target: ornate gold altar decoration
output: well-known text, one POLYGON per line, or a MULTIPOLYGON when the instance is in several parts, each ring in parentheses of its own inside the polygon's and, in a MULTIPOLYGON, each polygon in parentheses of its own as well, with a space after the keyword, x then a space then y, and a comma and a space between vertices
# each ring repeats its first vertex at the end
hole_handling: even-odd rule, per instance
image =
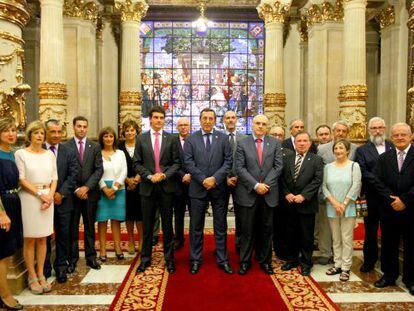
POLYGON ((260 18, 265 21, 265 25, 277 22, 281 23, 285 23, 285 18, 290 9, 290 4, 284 4, 279 1, 275 1, 273 5, 266 3, 262 3, 257 6, 257 10, 260 18))
POLYGON ((268 93, 264 95, 264 113, 268 118, 272 126, 275 125, 286 127, 285 118, 285 111, 284 111, 286 104, 286 97, 284 93, 268 93))
POLYGON ((350 126, 350 138, 356 141, 361 141, 365 139, 366 135, 366 107, 365 103, 368 97, 367 92, 367 85, 346 85, 340 87, 339 95, 338 98, 340 102, 340 111, 339 115, 340 119, 345 120, 350 126))
POLYGON ((47 101, 40 101, 39 106, 39 116, 40 120, 45 121, 52 118, 54 119, 61 120, 66 127, 66 121, 67 111, 65 101, 68 97, 67 92, 67 88, 66 84, 55 82, 44 82, 39 84, 39 88, 38 93, 39 99, 43 99, 47 101))
POLYGON ((142 96, 141 92, 137 91, 120 91, 119 105, 120 103, 119 120, 120 126, 126 121, 130 119, 136 121, 139 125, 141 122, 141 110, 142 96))
POLYGON ((320 5, 313 4, 304 14, 307 16, 307 24, 308 28, 309 28, 316 24, 322 24, 326 22, 339 22, 343 21, 343 9, 342 0, 337 0, 334 6, 331 2, 324 2, 320 5))
POLYGON ((380 25, 381 29, 383 29, 395 23, 395 10, 393 5, 389 5, 384 9, 379 12, 375 17, 375 18, 380 25))
POLYGON ((31 87, 27 84, 20 84, 15 86, 9 94, 4 92, 0 91, 1 100, 0 107, 0 117, 10 116, 14 118, 16 127, 20 131, 24 131, 27 123, 25 105, 25 93, 31 90, 31 87))
POLYGON ((0 0, 0 19, 13 23, 17 25, 22 28, 27 24, 30 18, 30 15, 26 8, 27 4, 25 0, 0 0))
POLYGON ((138 2, 133 2, 130 0, 120 1, 122 0, 115 0, 115 7, 121 14, 121 21, 135 21, 140 22, 143 17, 145 16, 148 9, 148 5, 145 1, 141 0, 136 1, 138 2))
POLYGON ((63 15, 66 17, 81 18, 79 19, 89 20, 93 22, 97 21, 99 10, 97 4, 91 1, 87 2, 83 0, 65 0, 63 7, 63 15))

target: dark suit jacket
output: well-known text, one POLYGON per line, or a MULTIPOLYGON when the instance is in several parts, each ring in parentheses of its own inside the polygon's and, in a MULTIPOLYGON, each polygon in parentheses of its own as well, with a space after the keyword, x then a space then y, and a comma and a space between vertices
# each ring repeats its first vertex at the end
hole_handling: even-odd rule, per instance
POLYGON ((88 201, 98 201, 100 197, 99 181, 103 174, 103 165, 101 151, 99 144, 88 139, 86 139, 84 155, 82 163, 80 160, 79 154, 75 139, 73 138, 69 140, 63 145, 68 146, 75 154, 80 169, 77 176, 76 183, 76 187, 86 186, 89 188, 88 197, 88 201))
POLYGON ((76 158, 76 153, 70 148, 64 144, 59 144, 58 148, 57 159, 58 180, 57 187, 56 191, 65 197, 71 196, 76 187, 76 183, 77 177, 79 173, 80 167, 78 162, 76 158))
POLYGON ((184 164, 184 150, 181 144, 181 142, 179 136, 177 138, 177 142, 179 153, 180 162, 181 164, 180 169, 177 170, 176 175, 176 190, 175 194, 178 195, 187 194, 188 192, 188 185, 186 185, 182 183, 182 179, 184 175, 190 173, 187 169, 184 164))
POLYGON ((215 130, 212 133, 212 141, 210 154, 209 158, 206 154, 204 140, 201 130, 198 130, 187 139, 184 146, 184 163, 192 177, 189 189, 189 196, 195 198, 201 199, 206 197, 208 192, 202 185, 204 179, 208 177, 215 176, 217 186, 210 191, 211 195, 217 197, 225 194, 227 186, 226 179, 232 167, 232 151, 226 134, 215 130))
MULTIPOLYGON (((236 137, 234 149, 232 153, 233 159, 232 169, 231 170, 228 176, 228 177, 232 177, 237 176, 236 169, 236 164, 235 159, 237 147, 238 143, 242 140, 247 137, 249 137, 248 135, 242 134, 238 132, 236 132, 236 137)), ((228 137, 227 133, 225 132, 224 132, 227 136, 228 137)))
POLYGON ((119 143, 118 148, 124 152, 126 158, 127 166, 127 176, 128 178, 135 177, 136 175, 136 173, 133 167, 133 158, 131 158, 126 148, 125 141, 123 141, 119 143))
MULTIPOLYGON (((155 185, 148 178, 149 175, 155 174, 155 166, 154 153, 151 141, 150 130, 140 136, 137 141, 133 163, 134 170, 141 176, 142 180, 140 187, 140 195, 147 196, 151 195, 155 185)), ((179 153, 177 143, 177 138, 163 130, 162 135, 162 140, 160 150, 160 168, 167 178, 159 183, 163 190, 167 193, 175 193, 175 175, 180 166, 179 153)))
MULTIPOLYGON (((377 200, 381 200, 376 191, 375 186, 375 179, 374 170, 378 160, 379 156, 378 152, 375 146, 372 142, 368 141, 363 145, 357 148, 355 155, 355 161, 359 163, 361 171, 362 177, 362 189, 361 194, 365 194, 369 202, 375 205, 379 204, 377 200)), ((386 141, 385 144, 385 153, 389 150, 393 149, 393 143, 386 141)))
MULTIPOLYGON (((291 139, 291 137, 289 137, 282 142, 282 147, 290 150, 295 152, 295 149, 291 139)), ((315 154, 317 154, 317 149, 316 145, 312 142, 310 147, 309 152, 311 152, 315 154)))
POLYGON ((394 148, 380 155, 374 171, 376 177, 375 186, 377 193, 382 197, 380 211, 382 217, 391 217, 406 214, 413 218, 414 214, 414 148, 412 145, 407 154, 400 173, 398 167, 396 150, 394 148), (399 212, 395 211, 390 204, 394 201, 390 197, 390 195, 398 196, 406 206, 404 210, 399 212))
POLYGON ((305 201, 300 204, 289 204, 285 199, 285 204, 296 207, 299 213, 308 214, 315 213, 319 210, 318 203, 318 191, 323 181, 323 167, 324 167, 322 158, 313 153, 308 152, 303 160, 296 182, 294 182, 294 170, 296 157, 296 153, 286 156, 282 176, 282 189, 284 198, 287 194, 291 193, 295 195, 301 194, 305 197, 305 201))
POLYGON ((260 166, 254 139, 255 137, 251 136, 239 141, 235 159, 236 167, 236 173, 239 179, 236 188, 236 193, 235 200, 238 205, 250 207, 254 205, 258 195, 254 189, 254 187, 257 183, 262 182, 270 186, 270 190, 264 197, 268 206, 275 207, 278 203, 279 199, 278 178, 282 171, 283 166, 281 144, 275 138, 268 136, 264 136, 263 147, 263 160, 260 166))

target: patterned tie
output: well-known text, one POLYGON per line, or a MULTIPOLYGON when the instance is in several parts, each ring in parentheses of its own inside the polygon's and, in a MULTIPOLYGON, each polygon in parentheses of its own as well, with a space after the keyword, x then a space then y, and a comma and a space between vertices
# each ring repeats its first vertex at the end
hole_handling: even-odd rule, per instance
POLYGON ((211 133, 206 133, 205 136, 206 136, 206 140, 205 149, 208 155, 210 154, 211 148, 211 144, 210 139, 211 133))
POLYGON ((257 139, 256 140, 256 145, 257 153, 259 161, 259 164, 262 165, 263 158, 262 149, 262 142, 263 140, 259 138, 257 139))
POLYGON ((82 140, 80 140, 79 143, 79 155, 81 162, 83 162, 84 154, 84 144, 82 140))
POLYGON ((303 158, 303 156, 299 154, 297 156, 296 164, 295 162, 294 177, 294 178, 295 183, 299 174, 300 169, 303 158))
POLYGON ((55 156, 56 156, 56 147, 55 146, 51 146, 50 145, 49 150, 52 151, 55 156))
POLYGON ((235 145, 235 137, 234 133, 231 133, 227 136, 229 136, 229 141, 232 151, 234 151, 235 145))
POLYGON ((404 162, 404 158, 405 152, 403 151, 399 151, 398 154, 398 168, 400 173, 402 168, 404 162))
POLYGON ((154 152, 155 167, 155 171, 156 173, 160 173, 161 171, 159 161, 160 163, 160 146, 159 137, 160 133, 159 132, 155 132, 154 152))

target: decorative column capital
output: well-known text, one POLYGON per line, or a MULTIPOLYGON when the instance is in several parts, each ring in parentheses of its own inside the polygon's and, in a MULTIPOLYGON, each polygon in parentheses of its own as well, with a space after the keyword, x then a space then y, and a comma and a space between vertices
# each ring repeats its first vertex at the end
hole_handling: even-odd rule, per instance
POLYGON ((141 108, 142 96, 141 92, 137 91, 120 91, 119 102, 120 107, 119 112, 119 126, 120 128, 125 121, 129 120, 133 120, 137 122, 137 124, 141 124, 141 108))
POLYGON ((66 100, 68 96, 67 93, 67 88, 66 84, 55 82, 43 82, 39 83, 39 88, 38 93, 39 99, 53 99, 66 100))
POLYGON ((285 119, 285 115, 286 97, 284 93, 266 93, 264 96, 264 114, 269 118, 270 124, 274 124, 279 126, 286 127, 285 119))
POLYGON ((266 25, 274 23, 284 23, 285 19, 286 16, 290 9, 291 4, 289 3, 282 3, 281 1, 277 0, 272 4, 264 1, 262 1, 256 8, 261 19, 264 20, 266 25))
POLYGON ((99 9, 98 5, 92 1, 86 2, 83 0, 65 0, 63 7, 63 15, 66 17, 78 18, 91 21, 95 23, 98 17, 99 9))
POLYGON ((343 20, 343 7, 342 0, 337 0, 334 6, 331 2, 324 2, 320 5, 313 4, 306 12, 307 18, 307 26, 310 27, 316 24, 322 24, 326 22, 339 22, 343 20))
POLYGON ((127 0, 121 1, 123 0, 115 0, 115 9, 121 12, 121 20, 122 22, 129 21, 133 21, 140 22, 143 17, 145 17, 147 11, 149 6, 148 5, 144 0, 136 0, 138 1, 127 0))
POLYGON ((368 96, 367 87, 366 85, 343 85, 345 86, 340 86, 339 94, 338 98, 340 102, 344 102, 357 101, 365 102, 366 101, 368 96))
POLYGON ((27 5, 26 0, 0 0, 0 19, 5 20, 12 23, 17 25, 22 28, 26 26, 30 19, 30 15, 27 9, 27 5))
POLYGON ((380 25, 380 28, 383 29, 391 25, 395 24, 395 12, 394 7, 393 5, 389 5, 384 9, 380 11, 379 12, 375 17, 375 18, 380 25))

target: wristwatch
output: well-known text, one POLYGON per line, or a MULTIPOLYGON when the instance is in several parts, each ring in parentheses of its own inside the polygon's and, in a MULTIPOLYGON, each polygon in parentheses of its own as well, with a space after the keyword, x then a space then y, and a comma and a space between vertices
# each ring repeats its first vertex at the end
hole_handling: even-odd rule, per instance
POLYGON ((38 191, 37 190, 36 195, 39 199, 42 195, 42 192, 41 191, 38 191))
POLYGON ((116 191, 120 190, 119 189, 117 186, 112 186, 112 188, 116 191))

